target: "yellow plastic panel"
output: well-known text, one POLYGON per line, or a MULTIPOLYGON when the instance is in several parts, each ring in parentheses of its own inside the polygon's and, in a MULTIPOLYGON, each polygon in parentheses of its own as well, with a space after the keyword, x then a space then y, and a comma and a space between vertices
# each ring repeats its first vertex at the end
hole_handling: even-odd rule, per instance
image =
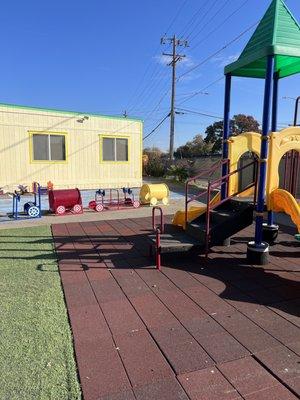
POLYGON ((288 191, 281 189, 275 189, 270 195, 270 206, 272 211, 279 212, 283 212, 289 215, 294 223, 297 227, 299 234, 300 232, 300 205, 292 195, 288 191))
MULTIPOLYGON (((243 154, 250 151, 254 153, 259 156, 260 152, 261 144, 261 135, 256 132, 248 132, 229 138, 229 150, 230 168, 230 172, 235 171, 238 167, 238 163, 243 154)), ((231 176, 229 184, 229 194, 231 195, 238 192, 238 188, 239 184, 238 179, 238 173, 231 176)))
POLYGON ((270 194, 279 187, 279 164, 283 156, 288 152, 292 150, 296 150, 300 152, 300 127, 292 127, 283 130, 277 133, 272 133, 270 137, 270 141, 268 170, 267 193, 267 200, 268 210, 271 206, 270 194))

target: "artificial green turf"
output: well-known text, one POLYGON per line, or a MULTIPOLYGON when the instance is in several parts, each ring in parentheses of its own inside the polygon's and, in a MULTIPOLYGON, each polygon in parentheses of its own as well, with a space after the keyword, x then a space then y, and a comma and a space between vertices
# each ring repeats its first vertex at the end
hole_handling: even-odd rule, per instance
POLYGON ((71 334, 52 241, 51 231, 48 226, 27 228, 0 231, 0 400, 67 400, 73 400, 81 398, 74 357, 71 334))

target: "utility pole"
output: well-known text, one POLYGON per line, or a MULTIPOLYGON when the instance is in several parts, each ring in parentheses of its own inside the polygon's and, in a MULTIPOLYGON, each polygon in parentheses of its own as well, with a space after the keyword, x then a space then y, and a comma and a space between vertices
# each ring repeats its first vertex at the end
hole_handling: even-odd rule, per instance
POLYGON ((177 62, 181 61, 186 55, 177 54, 176 49, 181 46, 187 47, 189 43, 185 40, 177 39, 175 34, 172 38, 164 38, 166 37, 161 38, 161 44, 165 44, 168 43, 172 44, 172 54, 166 53, 162 54, 166 56, 172 57, 172 61, 167 65, 172 67, 172 77, 171 98, 170 121, 170 137, 169 156, 171 161, 173 159, 174 149, 175 124, 175 106, 176 84, 176 66, 177 62))

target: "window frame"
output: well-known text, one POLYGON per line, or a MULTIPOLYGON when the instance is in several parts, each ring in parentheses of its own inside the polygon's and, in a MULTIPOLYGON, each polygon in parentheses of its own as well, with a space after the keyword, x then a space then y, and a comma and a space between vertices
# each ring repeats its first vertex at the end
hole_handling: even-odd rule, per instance
MULTIPOLYGON (((29 141, 30 159, 30 163, 33 164, 66 164, 68 161, 68 146, 67 133, 65 132, 42 131, 41 131, 29 131, 29 141), (35 160, 34 157, 34 150, 33 137, 34 135, 59 136, 63 136, 65 139, 65 160, 35 160)), ((48 140, 49 152, 50 156, 51 154, 51 149, 50 140, 48 140)))
POLYGON ((122 135, 123 136, 115 135, 103 134, 99 134, 99 138, 100 156, 100 163, 107 164, 128 164, 130 161, 130 136, 126 136, 122 135), (114 139, 115 141, 115 160, 103 160, 103 139, 114 139), (117 139, 125 139, 127 140, 128 158, 126 161, 118 161, 116 160, 117 154, 117 149, 116 147, 117 139))

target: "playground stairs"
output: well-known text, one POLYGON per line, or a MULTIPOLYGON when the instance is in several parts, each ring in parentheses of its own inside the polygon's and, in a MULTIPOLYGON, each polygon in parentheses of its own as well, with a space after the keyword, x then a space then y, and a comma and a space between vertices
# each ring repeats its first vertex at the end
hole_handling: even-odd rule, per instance
MULTIPOLYGON (((228 238, 252 224, 253 220, 253 212, 254 210, 253 203, 246 202, 242 200, 230 199, 210 211, 209 242, 209 246, 220 245, 228 238)), ((207 213, 205 213, 187 225, 186 234, 198 240, 199 242, 204 244, 206 239, 206 235, 207 213)))
MULTIPOLYGON (((177 253, 188 252, 196 249, 198 253, 204 252, 207 246, 222 245, 224 241, 253 223, 253 215, 254 207, 252 202, 248 202, 242 200, 236 199, 229 199, 210 211, 209 228, 207 231, 207 213, 203 214, 192 222, 188 223, 185 231, 178 227, 175 231, 174 229, 169 233, 164 233, 160 235, 160 254, 173 253, 177 253)), ((153 243, 153 247, 155 247, 156 239, 156 235, 151 235, 150 238, 153 243)))

